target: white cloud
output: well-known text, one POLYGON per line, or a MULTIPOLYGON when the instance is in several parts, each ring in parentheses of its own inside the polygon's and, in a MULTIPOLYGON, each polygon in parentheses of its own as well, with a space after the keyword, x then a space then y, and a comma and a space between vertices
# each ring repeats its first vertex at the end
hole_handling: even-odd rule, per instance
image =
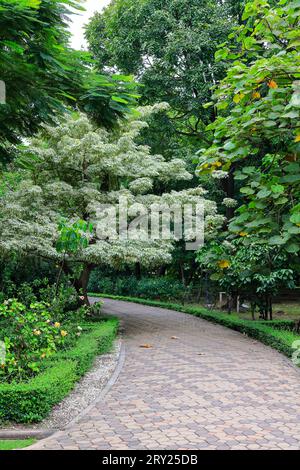
POLYGON ((72 23, 70 23, 70 30, 72 34, 71 45, 73 48, 78 50, 87 48, 87 44, 84 35, 84 27, 96 11, 100 11, 106 6, 110 3, 110 0, 86 0, 82 3, 86 10, 85 12, 78 12, 80 13, 72 16, 72 23))

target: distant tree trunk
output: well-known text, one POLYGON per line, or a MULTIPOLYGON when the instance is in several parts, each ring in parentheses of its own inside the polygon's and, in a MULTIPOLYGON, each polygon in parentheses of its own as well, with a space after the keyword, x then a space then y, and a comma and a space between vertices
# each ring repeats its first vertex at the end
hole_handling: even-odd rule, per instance
POLYGON ((251 316, 253 321, 255 321, 255 307, 256 307, 255 303, 252 302, 251 305, 251 316))
POLYGON ((234 306, 234 296, 231 292, 228 297, 228 301, 227 310, 228 314, 231 314, 234 306))
POLYGON ((141 280, 142 276, 141 271, 141 267, 140 263, 137 262, 135 265, 135 275, 137 280, 141 280))
POLYGON ((167 269, 165 265, 163 265, 159 268, 158 273, 158 275, 161 276, 165 276, 166 272, 166 268, 167 269))
POLYGON ((193 279, 194 276, 197 268, 195 259, 192 259, 191 263, 189 276, 187 281, 187 285, 190 285, 192 283, 193 279))
MULTIPOLYGON (((223 190, 226 194, 226 197, 234 199, 235 197, 235 193, 234 172, 234 166, 232 166, 228 174, 228 178, 223 179, 222 182, 223 190)), ((235 209, 236 208, 228 207, 226 209, 226 217, 228 221, 232 219, 234 215, 235 209)))
POLYGON ((272 296, 269 296, 269 318, 271 322, 273 319, 273 313, 272 296))
POLYGON ((183 286, 186 286, 186 281, 185 276, 184 267, 183 263, 180 262, 179 264, 180 274, 183 286))

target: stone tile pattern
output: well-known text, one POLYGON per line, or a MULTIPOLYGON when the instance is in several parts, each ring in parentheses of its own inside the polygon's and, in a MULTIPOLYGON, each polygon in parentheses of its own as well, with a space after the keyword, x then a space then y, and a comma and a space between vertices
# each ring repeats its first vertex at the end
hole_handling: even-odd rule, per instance
POLYGON ((99 449, 103 450, 148 449, 178 450, 193 449, 300 449, 300 372, 282 355, 271 349, 238 333, 192 316, 168 310, 112 300, 105 300, 105 312, 117 315, 122 319, 126 352, 125 364, 118 379, 103 401, 98 403, 75 425, 35 444, 31 449, 99 449), (153 345, 151 349, 139 348, 146 343, 153 345))

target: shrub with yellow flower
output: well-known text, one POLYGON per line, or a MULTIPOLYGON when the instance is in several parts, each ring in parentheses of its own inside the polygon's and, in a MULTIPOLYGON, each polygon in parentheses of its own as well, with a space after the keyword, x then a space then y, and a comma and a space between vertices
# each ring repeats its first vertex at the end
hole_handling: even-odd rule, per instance
POLYGON ((230 267, 230 263, 229 260, 223 259, 225 260, 222 260, 218 261, 218 267, 221 269, 226 269, 230 267))
POLYGON ((275 80, 271 79, 273 80, 270 80, 268 83, 269 88, 274 89, 278 88, 278 86, 275 80))

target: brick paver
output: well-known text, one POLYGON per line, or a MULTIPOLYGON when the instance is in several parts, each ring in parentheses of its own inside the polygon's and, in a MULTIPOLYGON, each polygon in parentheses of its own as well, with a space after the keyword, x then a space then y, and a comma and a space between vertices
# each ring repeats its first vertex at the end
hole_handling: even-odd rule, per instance
POLYGON ((31 447, 33 449, 196 449, 300 449, 300 402, 299 398, 300 372, 279 353, 236 332, 188 315, 163 309, 105 299, 105 312, 118 315, 122 319, 126 352, 125 363, 118 380, 106 396, 105 400, 97 404, 71 428, 57 433, 31 447), (143 349, 139 346, 146 343, 153 345, 151 349, 143 349))

